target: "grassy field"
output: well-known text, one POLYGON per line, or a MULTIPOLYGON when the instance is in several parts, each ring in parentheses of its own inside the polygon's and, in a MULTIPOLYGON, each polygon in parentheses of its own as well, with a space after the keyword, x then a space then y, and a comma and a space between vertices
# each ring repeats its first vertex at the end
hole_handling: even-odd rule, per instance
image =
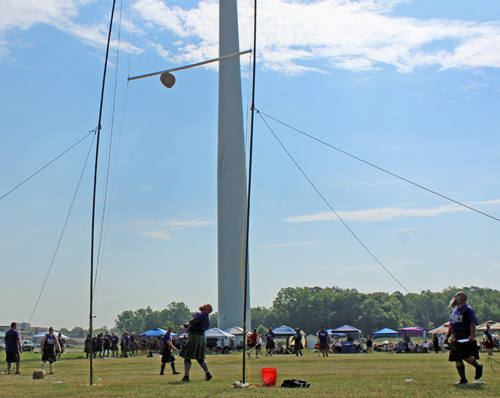
MULTIPOLYGON (((327 358, 320 357, 315 353, 308 350, 302 358, 291 355, 281 355, 250 360, 249 365, 252 384, 261 384, 261 368, 266 367, 277 368, 279 383, 288 378, 302 378, 312 384, 311 389, 281 389, 276 387, 266 388, 234 389, 229 387, 234 381, 241 378, 241 354, 232 354, 223 356, 209 355, 207 361, 214 378, 209 382, 205 382, 203 372, 197 363, 193 362, 190 383, 181 383, 182 375, 172 375, 168 364, 165 376, 159 376, 160 358, 156 356, 152 358, 142 356, 124 359, 94 359, 95 386, 89 386, 89 361, 84 359, 81 351, 73 350, 54 365, 54 375, 46 375, 45 380, 32 380, 32 371, 40 368, 40 354, 26 352, 22 354, 21 375, 4 375, 0 382, 0 397, 7 397, 166 397, 299 397, 434 397, 438 396, 455 397, 498 397, 500 393, 500 365, 495 364, 495 374, 483 353, 481 361, 485 366, 482 380, 487 384, 458 386, 452 384, 459 379, 453 364, 447 361, 447 354, 392 354, 384 353, 331 355, 327 358), (407 383, 405 379, 414 379, 407 383)), ((467 374, 470 384, 474 379, 474 369, 467 365, 467 374)), ((177 370, 183 372, 182 358, 177 358, 177 370)), ((6 364, 2 363, 2 371, 6 370, 6 364)))

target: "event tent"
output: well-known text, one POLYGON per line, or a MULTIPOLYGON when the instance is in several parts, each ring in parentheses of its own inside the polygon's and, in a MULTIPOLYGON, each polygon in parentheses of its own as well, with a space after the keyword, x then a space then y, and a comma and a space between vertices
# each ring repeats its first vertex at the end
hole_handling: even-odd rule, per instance
POLYGON ((385 328, 373 333, 373 338, 396 337, 398 336, 398 332, 388 328, 385 328))
POLYGON ((279 327, 272 330, 276 336, 293 336, 295 333, 294 329, 291 328, 285 325, 283 325, 279 327))
MULTIPOLYGON (((346 337, 346 334, 344 333, 338 333, 333 331, 333 329, 325 329, 325 330, 329 335, 331 337, 346 337)), ((316 333, 316 337, 319 332, 318 330, 316 333)))
POLYGON ((492 321, 490 320, 478 326, 477 326, 476 330, 485 332, 484 331, 486 330, 486 325, 490 325, 490 330, 495 330, 493 329, 494 325, 498 330, 498 322, 492 321))
POLYGON ((332 332, 335 333, 357 333, 361 334, 362 333, 361 330, 355 328, 349 325, 345 325, 343 326, 342 326, 333 330, 332 332))
POLYGON ((436 333, 441 334, 446 333, 448 330, 450 323, 451 322, 447 322, 442 325, 438 327, 427 332, 428 335, 431 335, 436 333))
MULTIPOLYGON (((36 335, 32 336, 32 339, 43 339, 43 337, 49 332, 47 331, 45 332, 43 332, 36 335)), ((52 333, 58 337, 59 336, 59 332, 55 331, 52 333)), ((62 336, 65 339, 69 339, 71 338, 65 335, 63 333, 62 336)))
POLYGON ((235 335, 235 343, 237 344, 243 341, 243 337, 244 333, 242 328, 238 326, 234 326, 224 330, 224 332, 235 335))
POLYGON ((409 336, 410 337, 426 337, 426 332, 424 328, 418 327, 408 327, 404 328, 398 329, 398 337, 404 337, 405 334, 409 336))
MULTIPOLYGON (((140 336, 147 335, 145 336, 150 337, 154 336, 159 337, 167 333, 167 331, 163 329, 159 328, 155 328, 144 333, 140 334, 140 336)), ((172 332, 171 335, 173 337, 177 337, 177 334, 176 334, 172 332)))
POLYGON ((231 339, 235 339, 235 335, 230 333, 225 332, 222 330, 218 328, 213 328, 205 331, 205 336, 208 338, 222 338, 227 337, 231 339))

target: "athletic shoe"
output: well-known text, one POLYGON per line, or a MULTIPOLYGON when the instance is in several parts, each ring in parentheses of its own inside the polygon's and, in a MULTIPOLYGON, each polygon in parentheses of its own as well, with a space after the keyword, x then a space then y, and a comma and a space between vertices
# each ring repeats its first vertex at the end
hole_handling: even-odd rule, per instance
POLYGON ((173 373, 174 375, 179 374, 180 374, 180 372, 174 371, 173 373))
POLYGON ((256 356, 256 359, 259 359, 259 356, 256 356))
POLYGON ((469 382, 465 379, 463 379, 455 383, 455 385, 466 384, 469 382))
POLYGON ((185 382, 189 382, 190 381, 189 376, 184 376, 182 380, 180 381, 185 382))
POLYGON ((479 365, 477 368, 476 366, 475 379, 478 380, 482 377, 483 369, 483 365, 479 365))
POLYGON ((15 374, 22 374, 19 372, 15 372, 15 374))
POLYGON ((51 372, 48 374, 52 375, 55 373, 51 372))
POLYGON ((206 376, 205 381, 209 381, 211 380, 213 376, 209 373, 207 373, 206 376))

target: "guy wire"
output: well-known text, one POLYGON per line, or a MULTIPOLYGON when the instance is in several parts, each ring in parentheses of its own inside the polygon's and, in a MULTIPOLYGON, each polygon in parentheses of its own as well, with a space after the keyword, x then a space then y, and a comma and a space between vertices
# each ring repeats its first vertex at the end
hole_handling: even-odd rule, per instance
POLYGON ((324 145, 329 147, 352 158, 357 160, 381 171, 399 179, 415 186, 431 193, 454 203, 490 218, 497 221, 500 221, 500 219, 483 212, 472 207, 464 204, 439 193, 409 180, 373 164, 327 143, 306 133, 283 122, 271 116, 257 110, 262 119, 262 115, 263 115, 293 130, 324 145))
POLYGON ((314 184, 308 177, 282 143, 268 124, 261 115, 259 111, 257 112, 272 134, 289 157, 302 174, 320 197, 335 215, 344 226, 358 242, 367 252, 389 275, 418 303, 430 314, 437 320, 439 321, 439 318, 424 305, 421 301, 416 298, 414 294, 409 291, 378 259, 348 226, 319 191, 314 184))

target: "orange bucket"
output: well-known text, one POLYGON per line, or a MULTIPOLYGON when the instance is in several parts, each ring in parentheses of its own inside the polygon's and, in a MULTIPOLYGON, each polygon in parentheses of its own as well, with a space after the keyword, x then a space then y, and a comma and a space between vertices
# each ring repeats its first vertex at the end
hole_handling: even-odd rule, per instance
POLYGON ((265 387, 271 387, 276 385, 277 377, 277 369, 275 368, 262 368, 262 386, 265 387))

